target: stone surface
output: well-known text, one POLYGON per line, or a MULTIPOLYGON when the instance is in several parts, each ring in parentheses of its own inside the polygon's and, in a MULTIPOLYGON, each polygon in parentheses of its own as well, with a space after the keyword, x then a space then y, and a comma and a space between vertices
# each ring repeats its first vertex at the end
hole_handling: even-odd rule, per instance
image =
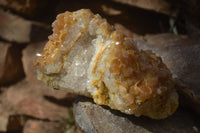
POLYGON ((2 104, 0 104, 0 132, 6 132, 7 131, 7 127, 9 119, 9 114, 2 106, 2 104))
MULTIPOLYGON (((43 121, 49 121, 51 124, 51 121, 60 121, 60 118, 57 116, 62 116, 64 118, 68 118, 68 107, 72 106, 72 104, 76 95, 67 93, 63 91, 56 90, 48 87, 43 83, 37 80, 35 71, 34 66, 34 62, 37 52, 41 51, 45 43, 46 42, 40 42, 38 43, 32 43, 27 46, 23 51, 23 58, 22 58, 24 70, 26 77, 25 79, 21 81, 14 85, 5 87, 1 87, 2 92, 0 95, 0 132, 22 132, 22 128, 27 120, 36 119, 43 121)), ((12 46, 11 44, 7 46, 12 46)), ((3 48, 0 49, 4 50, 3 48)))
POLYGON ((165 0, 147 0, 149 1, 145 0, 111 0, 114 1, 124 4, 127 4, 131 6, 136 6, 140 8, 143 8, 149 10, 155 11, 157 12, 166 14, 172 16, 176 16, 177 14, 177 10, 174 9, 173 4, 172 5, 169 1, 165 0))
POLYGON ((52 122, 36 120, 28 120, 24 126, 23 131, 23 133, 64 133, 65 129, 65 125, 61 123, 57 122, 52 122))
POLYGON ((38 12, 38 10, 41 10, 41 8, 45 8, 44 7, 47 2, 46 0, 41 1, 39 0, 13 0, 15 1, 11 0, 1 0, 0 3, 0 5, 13 10, 18 12, 22 14, 26 14, 27 15, 32 16, 38 12))
MULTIPOLYGON (((9 88, 7 88, 3 95, 1 97, 3 105, 3 107, 9 109, 7 110, 12 110, 19 114, 22 114, 30 116, 35 118, 51 120, 52 121, 59 120, 59 116, 61 116, 65 118, 68 118, 68 110, 67 105, 69 105, 69 103, 67 103, 68 99, 67 98, 63 99, 65 102, 64 104, 61 98, 60 100, 51 96, 46 95, 43 93, 41 93, 40 89, 43 89, 42 86, 30 84, 26 81, 22 81, 14 86, 12 86, 9 88), (60 106, 59 104, 60 101, 60 106)), ((49 91, 52 93, 57 90, 49 89, 45 91, 49 91)))
POLYGON ((23 126, 24 126, 26 122, 29 118, 28 116, 15 114, 14 115, 10 115, 8 120, 7 129, 8 132, 21 132, 23 128, 23 126))
POLYGON ((199 116, 196 116, 190 112, 181 108, 178 109, 175 114, 164 120, 155 120, 149 119, 145 117, 140 117, 138 118, 131 115, 127 115, 123 114, 118 111, 109 109, 108 107, 98 105, 93 103, 92 100, 85 97, 79 97, 76 102, 74 106, 74 110, 75 118, 76 122, 84 132, 89 133, 123 133, 179 133, 177 132, 186 133, 196 133, 199 131, 200 127, 200 121, 199 116))
POLYGON ((22 78, 24 77, 24 73, 21 58, 21 50, 16 46, 14 46, 11 44, 3 42, 0 42, 0 85, 5 84, 7 84, 11 82, 17 81, 22 78))
POLYGON ((44 40, 50 33, 50 27, 47 25, 43 24, 39 22, 35 22, 27 20, 17 15, 15 15, 7 11, 0 9, 0 20, 1 18, 0 25, 0 29, 1 29, 0 33, 0 37, 5 40, 12 42, 16 42, 22 44, 27 43, 31 41, 32 42, 44 40))
POLYGON ((26 116, 27 115, 22 115, 18 114, 12 110, 10 110, 6 108, 1 104, 0 105, 1 109, 0 107, 0 132, 17 132, 21 131, 25 123, 30 117, 26 116))
POLYGON ((193 19, 196 19, 200 21, 200 17, 199 19, 200 15, 199 13, 200 11, 200 6, 199 8, 200 2, 199 0, 181 0, 181 3, 178 4, 181 4, 182 8, 189 14, 192 15, 193 19))
POLYGON ((193 107, 196 111, 200 113, 200 60, 200 43, 189 39, 186 37, 182 36, 178 36, 171 34, 162 34, 158 35, 146 36, 144 40, 143 41, 135 40, 135 41, 140 49, 147 50, 151 50, 157 55, 161 57, 163 61, 170 70, 173 75, 173 77, 176 81, 178 84, 182 86, 179 90, 186 98, 186 101, 184 101, 184 104, 187 104, 193 107))
POLYGON ((25 43, 30 41, 29 34, 30 36, 31 29, 31 25, 30 21, 25 20, 19 16, 13 15, 7 11, 7 12, 0 9, 0 18, 1 16, 0 27, 1 31, 0 32, 0 37, 4 39, 9 41, 13 41, 21 43, 25 43))

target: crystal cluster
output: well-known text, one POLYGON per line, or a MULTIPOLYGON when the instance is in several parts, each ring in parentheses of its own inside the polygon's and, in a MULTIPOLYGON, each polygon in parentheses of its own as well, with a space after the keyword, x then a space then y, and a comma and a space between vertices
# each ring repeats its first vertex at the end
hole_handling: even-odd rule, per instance
POLYGON ((136 46, 132 40, 123 36, 123 34, 116 30, 97 14, 95 16, 90 10, 84 9, 73 12, 66 12, 57 16, 57 20, 53 24, 53 34, 50 36, 41 56, 38 57, 35 63, 38 79, 44 82, 50 87, 64 90, 89 97, 93 98, 95 103, 102 105, 106 105, 113 109, 116 109, 127 114, 133 114, 136 116, 144 115, 154 119, 160 119, 165 118, 173 113, 178 108, 178 95, 174 89, 174 85, 171 74, 160 58, 156 56, 151 52, 138 50, 136 46))

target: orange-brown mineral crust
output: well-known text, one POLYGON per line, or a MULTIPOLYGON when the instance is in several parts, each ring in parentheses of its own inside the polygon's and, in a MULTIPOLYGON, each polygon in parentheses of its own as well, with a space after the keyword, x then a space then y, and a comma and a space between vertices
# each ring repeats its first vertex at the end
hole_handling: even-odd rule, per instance
POLYGON ((46 45, 42 54, 42 56, 38 57, 35 63, 38 75, 38 79, 43 81, 49 86, 53 88, 58 88, 93 98, 95 103, 108 106, 114 109, 116 109, 127 114, 133 114, 136 116, 144 115, 154 119, 163 119, 175 112, 178 106, 178 95, 175 90, 171 75, 168 69, 162 62, 162 60, 150 51, 139 51, 132 40, 123 36, 119 31, 114 30, 114 28, 108 24, 106 20, 101 18, 98 14, 94 15, 90 10, 83 9, 75 12, 68 12, 58 15, 57 19, 53 24, 53 34, 49 37, 49 41, 46 45))

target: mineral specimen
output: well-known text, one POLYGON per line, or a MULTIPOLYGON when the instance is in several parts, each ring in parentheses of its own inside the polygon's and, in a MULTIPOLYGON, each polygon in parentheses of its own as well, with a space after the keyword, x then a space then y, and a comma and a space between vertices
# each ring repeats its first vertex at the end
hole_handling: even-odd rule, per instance
POLYGON ((83 9, 73 12, 68 12, 58 15, 57 19, 53 24, 53 34, 50 36, 42 54, 37 59, 35 63, 38 79, 41 80, 51 87, 61 89, 78 94, 93 98, 95 103, 102 105, 106 105, 113 109, 116 109, 127 114, 133 114, 136 116, 144 115, 154 119, 160 119, 165 118, 173 113, 178 106, 178 95, 174 88, 174 82, 172 81, 172 77, 167 67, 163 64, 161 59, 149 51, 139 51, 133 41, 123 36, 123 34, 116 30, 97 14, 96 16, 89 10, 83 9))

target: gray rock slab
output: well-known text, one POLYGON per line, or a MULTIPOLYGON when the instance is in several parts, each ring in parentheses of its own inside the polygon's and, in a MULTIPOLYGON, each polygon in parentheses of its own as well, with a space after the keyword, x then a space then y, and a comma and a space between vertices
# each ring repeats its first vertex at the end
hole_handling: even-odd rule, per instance
POLYGON ((110 109, 109 107, 97 105, 98 104, 93 103, 91 99, 81 96, 79 96, 74 106, 74 112, 75 120, 77 124, 81 129, 87 133, 196 133, 200 131, 200 117, 195 115, 188 111, 181 108, 180 108, 171 116, 166 119, 162 120, 155 120, 145 117, 136 117, 132 115, 127 115, 115 110, 110 109))

